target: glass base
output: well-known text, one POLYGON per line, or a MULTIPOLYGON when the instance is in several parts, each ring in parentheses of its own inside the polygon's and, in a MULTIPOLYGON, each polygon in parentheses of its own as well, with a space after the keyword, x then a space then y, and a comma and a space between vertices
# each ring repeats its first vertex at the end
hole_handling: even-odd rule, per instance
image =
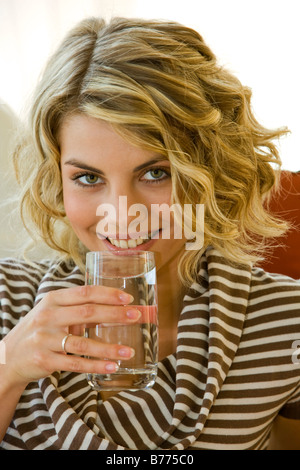
POLYGON ((93 389, 101 391, 119 391, 130 390, 135 391, 143 389, 147 389, 153 386, 155 382, 157 374, 157 367, 153 366, 152 368, 142 369, 129 369, 123 368, 118 370, 118 372, 111 374, 87 374, 87 380, 89 384, 93 389))

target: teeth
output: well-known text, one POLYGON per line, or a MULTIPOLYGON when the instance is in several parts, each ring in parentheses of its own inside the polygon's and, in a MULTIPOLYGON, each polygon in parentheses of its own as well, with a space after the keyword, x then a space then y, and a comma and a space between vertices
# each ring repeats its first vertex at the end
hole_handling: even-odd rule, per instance
POLYGON ((119 240, 108 238, 111 244, 112 244, 117 247, 122 248, 126 248, 124 249, 130 248, 134 248, 137 246, 142 244, 146 240, 148 240, 148 237, 146 238, 139 237, 139 238, 135 240, 136 239, 123 240, 119 240))

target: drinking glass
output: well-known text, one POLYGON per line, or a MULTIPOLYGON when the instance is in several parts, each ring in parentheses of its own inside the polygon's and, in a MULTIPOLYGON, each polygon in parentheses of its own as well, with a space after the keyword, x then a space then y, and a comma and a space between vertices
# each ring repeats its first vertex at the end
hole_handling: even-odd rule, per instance
POLYGON ((109 323, 103 323, 90 326, 85 329, 85 336, 102 342, 129 346, 135 350, 135 355, 130 359, 117 361, 119 368, 115 373, 96 374, 92 373, 87 374, 87 380, 92 388, 105 391, 136 390, 148 388, 154 384, 157 373, 158 351, 158 323, 156 270, 154 252, 127 250, 125 251, 114 251, 88 252, 86 258, 86 285, 99 285, 117 288, 125 291, 133 296, 134 300, 130 305, 137 308, 143 314, 135 324, 109 323))

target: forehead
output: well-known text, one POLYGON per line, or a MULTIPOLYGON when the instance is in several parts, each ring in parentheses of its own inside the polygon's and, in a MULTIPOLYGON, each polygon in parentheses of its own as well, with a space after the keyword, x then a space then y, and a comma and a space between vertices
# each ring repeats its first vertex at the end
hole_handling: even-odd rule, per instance
POLYGON ((59 138, 62 164, 70 159, 84 160, 94 164, 102 162, 113 164, 113 162, 120 161, 135 165, 151 160, 166 160, 166 157, 150 150, 143 149, 131 143, 120 135, 111 124, 102 120, 87 116, 78 114, 70 117, 64 121, 60 129, 59 138))

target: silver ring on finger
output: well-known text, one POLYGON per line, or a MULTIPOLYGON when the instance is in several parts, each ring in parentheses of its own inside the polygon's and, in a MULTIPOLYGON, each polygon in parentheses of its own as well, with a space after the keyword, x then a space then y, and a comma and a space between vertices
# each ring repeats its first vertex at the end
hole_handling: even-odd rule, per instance
POLYGON ((67 339, 71 336, 73 335, 71 334, 67 334, 63 339, 61 345, 62 350, 66 355, 67 353, 66 349, 66 345, 67 339))

